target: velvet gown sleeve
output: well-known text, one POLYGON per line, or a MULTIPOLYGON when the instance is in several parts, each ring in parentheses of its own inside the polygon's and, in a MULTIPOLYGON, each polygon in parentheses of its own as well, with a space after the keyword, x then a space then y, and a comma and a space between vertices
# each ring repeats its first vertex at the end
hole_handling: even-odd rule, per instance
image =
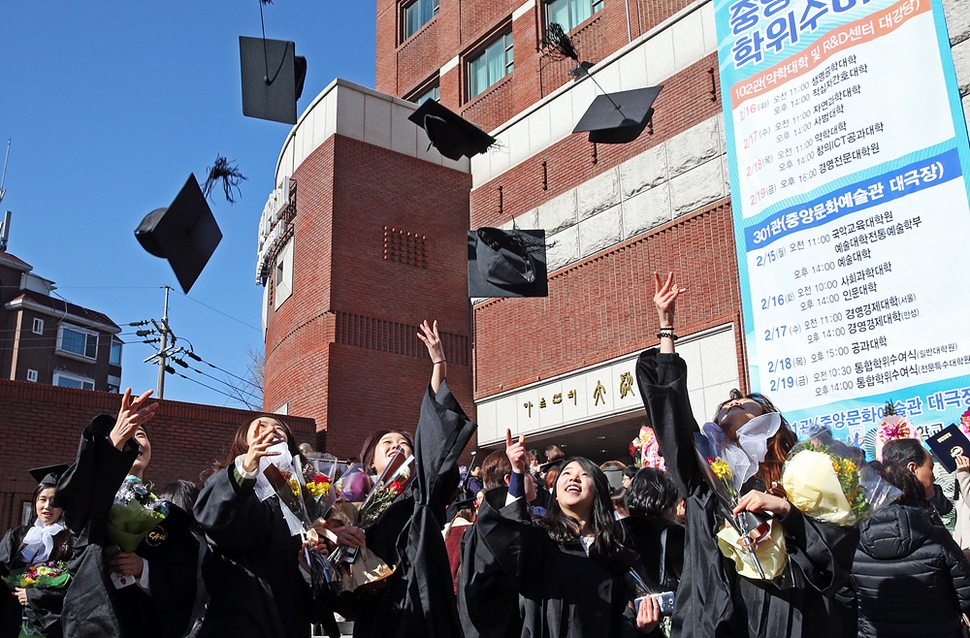
POLYGON ((426 390, 415 437, 415 476, 410 498, 392 505, 367 532, 367 546, 390 565, 396 565, 397 570, 384 594, 376 605, 372 603, 355 621, 354 637, 411 637, 448 638, 461 635, 461 631, 447 550, 441 532, 444 525, 445 511, 458 486, 458 458, 477 427, 465 414, 443 380, 438 391, 426 390))

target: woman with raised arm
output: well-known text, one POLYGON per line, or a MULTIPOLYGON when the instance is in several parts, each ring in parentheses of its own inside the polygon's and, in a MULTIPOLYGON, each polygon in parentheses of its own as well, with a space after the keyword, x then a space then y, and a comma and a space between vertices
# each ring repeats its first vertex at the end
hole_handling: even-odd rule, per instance
MULTIPOLYGON (((659 606, 654 598, 647 596, 634 608, 637 592, 628 578, 638 556, 624 545, 622 527, 615 519, 606 476, 595 463, 584 457, 565 458, 557 477, 555 495, 546 518, 534 525, 525 503, 525 475, 529 468, 523 436, 516 443, 508 431, 506 452, 512 468, 509 488, 488 491, 480 509, 478 521, 471 532, 511 581, 521 597, 521 636, 533 638, 614 638, 652 633, 657 629, 660 618, 659 606)), ((478 626, 479 635, 502 635, 511 624, 506 621, 493 628, 478 626)))
MULTIPOLYGON (((780 479, 782 465, 796 438, 782 418, 777 432, 767 440, 767 454, 756 475, 743 486, 736 508, 731 513, 719 500, 700 468, 694 437, 699 431, 688 400, 686 363, 675 353, 675 303, 685 289, 674 283, 673 272, 664 281, 656 273, 654 301, 658 315, 660 347, 642 352, 637 365, 638 382, 650 423, 655 430, 671 478, 686 498, 686 543, 682 576, 676 599, 672 624, 672 633, 689 638, 719 636, 781 637, 826 636, 839 634, 838 618, 830 612, 828 599, 844 583, 857 538, 857 532, 808 519, 785 498, 765 491, 780 479), (734 562, 721 554, 716 537, 727 517, 744 511, 769 515, 782 524, 790 567, 778 583, 739 576, 734 562)), ((760 394, 743 396, 735 391, 719 408, 713 422, 728 443, 738 444, 739 431, 755 417, 778 410, 760 394)))
POLYGON ((360 546, 362 542, 388 565, 397 567, 383 593, 357 599, 354 638, 435 637, 461 636, 461 632, 447 551, 441 531, 446 522, 445 512, 457 489, 459 476, 458 459, 477 427, 469 420, 447 386, 447 363, 436 321, 431 325, 424 321, 417 336, 426 346, 433 365, 432 380, 425 391, 412 448, 410 437, 404 432, 385 431, 379 436, 373 436, 362 451, 360 461, 379 475, 399 447, 413 450, 415 475, 407 494, 385 510, 365 532, 350 527, 339 530, 348 545, 360 546))
POLYGON ((72 580, 65 597, 61 619, 65 636, 72 638, 101 638, 108 636, 126 638, 180 638, 187 629, 195 597, 198 544, 187 528, 180 530, 180 523, 189 517, 172 504, 160 502, 151 495, 143 481, 153 451, 144 425, 154 416, 158 403, 149 403, 151 389, 132 400, 130 387, 123 395, 121 408, 116 418, 106 415, 97 416, 83 431, 75 462, 59 480, 52 505, 64 509, 63 519, 74 534, 74 546, 69 568, 72 580), (133 550, 121 551, 116 531, 123 526, 114 506, 122 500, 139 510, 134 493, 165 517, 154 537, 158 541, 149 546, 144 540, 132 542, 133 550))
POLYGON ((313 599, 304 552, 312 550, 288 524, 278 496, 271 494, 260 473, 273 458, 287 454, 293 458, 300 456, 295 437, 287 425, 273 415, 261 415, 240 425, 225 461, 217 464, 200 493, 195 505, 194 514, 208 541, 211 551, 203 567, 203 576, 210 599, 199 636, 232 636, 236 638, 309 638, 311 622, 324 622, 331 636, 338 633, 328 601, 313 599))

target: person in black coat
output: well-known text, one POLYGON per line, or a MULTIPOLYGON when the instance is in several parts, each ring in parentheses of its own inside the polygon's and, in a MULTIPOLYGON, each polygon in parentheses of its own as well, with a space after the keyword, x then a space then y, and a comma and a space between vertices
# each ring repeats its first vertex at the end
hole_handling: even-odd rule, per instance
POLYGON ((629 516, 622 521, 632 542, 632 547, 639 553, 642 566, 649 583, 658 591, 676 591, 683 568, 685 539, 685 528, 676 522, 678 506, 683 500, 672 480, 662 470, 646 466, 636 473, 625 497, 625 503, 629 516))
MULTIPOLYGON (((0 542, 0 577, 9 578, 12 573, 32 565, 50 562, 65 562, 70 558, 72 547, 71 531, 61 523, 62 510, 51 505, 57 481, 68 465, 59 465, 29 470, 39 482, 33 493, 33 520, 31 524, 17 527, 8 531, 0 542)), ((46 638, 60 638, 63 634, 60 617, 66 586, 58 588, 15 588, 11 596, 4 596, 0 601, 0 638, 13 638, 20 635, 22 626, 25 633, 39 632, 46 638)))
MULTIPOLYGON (((668 473, 686 499, 686 535, 683 571, 673 610, 672 631, 679 636, 786 637, 818 636, 827 638, 838 631, 839 618, 831 612, 829 598, 844 584, 857 537, 855 531, 820 523, 806 517, 786 499, 751 488, 752 483, 765 490, 778 478, 790 444, 779 436, 791 433, 784 424, 768 443, 769 452, 757 475, 745 486, 734 512, 725 507, 706 481, 698 463, 693 437, 699 430, 688 400, 686 363, 674 352, 674 304, 683 289, 673 283, 673 273, 664 282, 657 274, 654 300, 660 320, 661 348, 642 352, 637 363, 637 377, 650 424, 655 429, 668 473), (739 576, 732 561, 721 555, 715 536, 727 517, 742 511, 770 512, 784 529, 789 566, 781 585, 739 576)), ((728 438, 748 421, 774 407, 759 395, 726 400, 715 419, 728 438)))
POLYGON ((273 415, 262 415, 241 425, 235 436, 226 461, 218 465, 201 490, 193 511, 211 549, 202 569, 205 586, 210 598, 199 636, 231 636, 235 638, 309 638, 311 621, 325 622, 331 633, 336 631, 329 600, 314 601, 308 578, 309 570, 303 551, 320 548, 308 548, 299 534, 294 535, 284 516, 279 497, 273 494, 261 500, 256 490, 260 467, 282 452, 271 449, 283 443, 293 458, 299 456, 297 442, 288 426, 273 415))
POLYGON ((623 530, 615 520, 606 477, 596 464, 582 456, 566 459, 558 475, 555 500, 542 526, 533 525, 525 499, 525 474, 528 470, 523 436, 513 444, 510 431, 507 435, 507 453, 513 472, 508 491, 497 489, 489 491, 479 511, 479 519, 472 531, 512 582, 521 597, 522 626, 520 636, 534 638, 615 638, 653 633, 657 628, 661 615, 657 602, 648 595, 634 612, 632 603, 638 594, 627 577, 637 555, 623 545, 623 530))
POLYGON ((74 534, 74 545, 69 567, 72 579, 64 600, 62 618, 65 636, 72 638, 102 638, 106 636, 126 638, 180 638, 187 628, 194 600, 198 543, 186 529, 177 532, 177 523, 186 519, 185 513, 169 503, 169 517, 158 525, 168 537, 160 547, 149 547, 144 540, 134 552, 122 552, 108 539, 107 530, 110 510, 119 488, 129 475, 142 478, 151 458, 151 445, 144 426, 154 415, 157 403, 148 404, 151 389, 133 400, 129 388, 122 397, 122 406, 116 419, 106 414, 96 417, 83 431, 75 462, 59 480, 54 498, 54 505, 63 509, 65 522, 74 534), (119 581, 133 578, 135 584, 119 587, 119 581))
POLYGON ((959 638, 965 635, 961 623, 961 614, 970 613, 970 562, 945 528, 933 524, 930 513, 926 509, 926 489, 909 469, 892 461, 870 464, 883 478, 902 490, 902 495, 891 505, 876 512, 860 527, 860 539, 847 586, 840 597, 846 603, 858 607, 857 635, 861 638, 912 638, 916 637, 959 638))
MULTIPOLYGON (((445 513, 455 494, 459 481, 458 458, 478 427, 464 413, 446 383, 447 365, 436 322, 431 325, 424 321, 418 336, 427 348, 433 364, 431 383, 425 391, 413 446, 415 475, 409 488, 410 493, 390 506, 366 531, 349 527, 334 530, 345 544, 359 547, 362 543, 388 565, 397 567, 383 591, 370 595, 356 592, 347 600, 356 610, 354 638, 450 638, 462 635, 446 546, 441 532, 446 522, 445 513)), ((362 450, 360 462, 379 475, 398 448, 411 443, 405 432, 385 431, 362 450)))

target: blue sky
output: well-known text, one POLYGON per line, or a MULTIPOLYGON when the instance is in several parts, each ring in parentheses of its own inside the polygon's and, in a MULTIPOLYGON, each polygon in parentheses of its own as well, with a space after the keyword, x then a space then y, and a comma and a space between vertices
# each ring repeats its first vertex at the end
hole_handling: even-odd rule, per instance
MULTIPOLYGON (((291 126, 242 116, 238 36, 261 36, 259 0, 75 1, 0 2, 0 153, 12 139, 1 210, 13 211, 8 252, 32 265, 35 274, 54 281, 61 299, 104 312, 123 328, 123 385, 139 391, 156 387, 157 368, 141 362, 155 351, 134 335, 127 323, 162 316, 165 286, 173 286, 168 319, 182 346, 189 343, 207 363, 245 378, 250 348, 261 351, 260 307, 263 289, 255 284, 257 223, 272 186, 276 160, 291 126), (234 161, 247 178, 234 205, 215 192, 209 201, 223 234, 222 242, 188 296, 183 294, 168 263, 145 252, 133 236, 134 227, 153 209, 168 205, 192 171, 202 183, 207 169, 219 153, 234 161)), ((263 9, 267 38, 295 41, 297 54, 307 58, 308 72, 298 114, 337 76, 372 88, 374 84, 375 0, 277 0, 263 9)), ((167 375, 165 399, 244 407, 221 381, 178 368, 197 382, 167 375)), ((213 367, 191 362, 205 373, 240 385, 240 381, 213 367)))

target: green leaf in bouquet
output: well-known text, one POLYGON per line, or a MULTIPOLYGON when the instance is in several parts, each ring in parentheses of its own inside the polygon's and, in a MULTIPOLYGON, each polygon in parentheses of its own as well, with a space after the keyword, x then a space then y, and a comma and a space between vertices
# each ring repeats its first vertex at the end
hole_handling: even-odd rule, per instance
POLYGON ((143 538, 157 526, 165 517, 161 514, 153 510, 149 510, 133 499, 127 505, 113 504, 109 512, 108 522, 106 531, 109 540, 120 547, 123 552, 134 552, 143 538))

